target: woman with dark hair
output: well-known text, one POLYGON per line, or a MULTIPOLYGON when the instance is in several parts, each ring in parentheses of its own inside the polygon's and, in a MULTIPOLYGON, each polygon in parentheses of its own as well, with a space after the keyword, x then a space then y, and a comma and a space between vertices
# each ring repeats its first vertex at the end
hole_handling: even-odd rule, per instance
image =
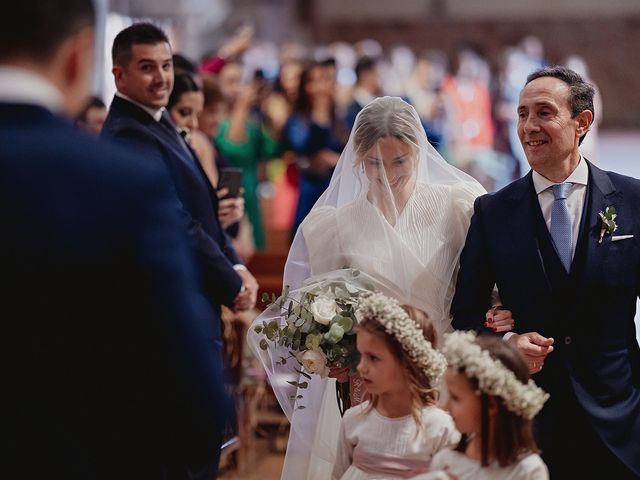
POLYGON ((332 80, 326 66, 315 62, 303 70, 300 79, 299 91, 294 108, 294 112, 286 122, 283 133, 285 149, 293 154, 300 173, 299 196, 292 233, 294 234, 315 203, 329 185, 333 170, 337 163, 344 144, 339 133, 339 125, 335 111, 332 80))
POLYGON ((248 218, 253 229, 253 238, 256 249, 264 249, 266 244, 258 191, 259 178, 258 167, 261 162, 275 158, 279 155, 280 145, 276 139, 277 133, 270 128, 270 123, 260 107, 267 91, 266 80, 257 75, 248 83, 242 83, 242 64, 230 62, 223 67, 218 76, 220 87, 227 103, 228 115, 220 124, 219 131, 215 139, 216 146, 231 165, 242 169, 244 194, 248 218))
MULTIPOLYGON (((213 161, 213 150, 211 144, 198 129, 199 117, 203 110, 204 102, 203 90, 190 73, 177 73, 175 77, 173 90, 170 96, 167 108, 179 132, 195 152, 196 156, 214 189, 217 189, 218 177, 217 170, 213 161)), ((242 197, 223 199, 227 192, 225 188, 216 192, 220 198, 218 216, 223 228, 228 229, 238 223, 244 214, 244 201, 242 197)))
POLYGON ((191 74, 184 72, 175 74, 174 86, 168 102, 167 109, 177 127, 179 132, 185 139, 189 143, 191 132, 198 128, 198 115, 202 111, 204 100, 202 89, 191 74))

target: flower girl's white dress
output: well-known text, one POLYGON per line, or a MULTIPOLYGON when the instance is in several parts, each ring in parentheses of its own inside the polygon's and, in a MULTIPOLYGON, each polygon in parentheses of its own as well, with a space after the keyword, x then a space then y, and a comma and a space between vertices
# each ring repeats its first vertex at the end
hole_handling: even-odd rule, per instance
POLYGON ((429 473, 417 476, 414 480, 450 480, 449 474, 455 475, 458 480, 548 480, 549 476, 547 468, 540 456, 536 454, 527 454, 522 456, 519 461, 509 466, 501 467, 496 462, 484 467, 476 460, 472 459, 464 454, 453 450, 443 450, 434 456, 429 473))
POLYGON ((333 472, 333 479, 349 480, 411 478, 427 470, 434 455, 442 449, 449 449, 458 442, 460 437, 449 415, 437 407, 425 407, 422 412, 422 428, 418 428, 412 415, 398 418, 389 418, 382 415, 374 409, 367 413, 363 413, 369 405, 368 401, 348 410, 342 419, 335 466, 333 472))

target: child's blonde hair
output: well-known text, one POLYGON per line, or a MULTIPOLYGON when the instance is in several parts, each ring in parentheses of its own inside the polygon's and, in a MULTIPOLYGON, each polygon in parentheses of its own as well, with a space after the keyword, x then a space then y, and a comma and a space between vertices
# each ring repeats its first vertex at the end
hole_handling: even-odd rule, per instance
MULTIPOLYGON (((438 399, 439 391, 434 387, 422 368, 416 366, 399 342, 394 336, 387 333, 383 325, 371 318, 363 317, 360 321, 357 328, 383 339, 391 352, 399 361, 403 367, 412 401, 412 415, 418 427, 422 427, 422 409, 427 406, 435 405, 438 399)), ((435 328, 425 312, 415 307, 408 305, 401 306, 422 331, 424 338, 430 342, 432 346, 436 349, 436 337, 435 328)), ((364 414, 368 413, 378 404, 378 395, 368 393, 368 398, 370 402, 364 414)))

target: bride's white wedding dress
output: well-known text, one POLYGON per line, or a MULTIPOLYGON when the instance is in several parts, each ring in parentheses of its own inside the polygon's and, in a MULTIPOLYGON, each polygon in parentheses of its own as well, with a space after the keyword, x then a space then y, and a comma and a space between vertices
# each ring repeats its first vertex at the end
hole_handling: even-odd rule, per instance
MULTIPOLYGON (((285 270, 285 282, 294 293, 310 281, 330 277, 347 278, 351 269, 358 269, 375 289, 426 312, 440 335, 450 328, 450 307, 458 265, 458 258, 464 244, 475 198, 485 192, 477 181, 447 164, 428 143, 415 110, 398 98, 383 97, 373 101, 360 114, 328 188, 299 228, 290 251, 285 270), (368 128, 374 128, 374 139, 395 138, 402 142, 396 151, 374 146, 363 152, 358 143, 368 128), (398 197, 398 178, 405 182, 400 188, 409 193, 404 205, 392 204, 398 197), (411 156, 409 167, 403 161, 411 156)), ((292 366, 278 364, 283 352, 272 345, 265 351, 257 347, 261 337, 249 332, 249 342, 263 363, 280 404, 292 423, 282 479, 330 479, 336 452, 340 422, 334 379, 323 379, 314 374, 307 388, 298 391, 286 381, 298 380, 292 366), (305 409, 297 409, 293 399, 303 394, 305 409)), ((278 318, 266 311, 253 325, 278 318)))
POLYGON ((464 242, 475 198, 483 192, 477 183, 460 182, 453 185, 433 185, 418 183, 407 204, 397 217, 395 225, 390 225, 378 208, 371 204, 364 193, 354 202, 339 208, 324 206, 313 210, 301 226, 309 257, 310 275, 314 276, 346 267, 358 269, 370 275, 387 287, 387 293, 394 296, 404 303, 420 308, 428 314, 441 336, 450 326, 449 310, 453 294, 455 275, 455 265, 464 242))
MULTIPOLYGON (((378 209, 369 202, 364 194, 354 202, 339 208, 321 207, 314 210, 301 225, 309 256, 310 274, 315 277, 346 267, 358 269, 377 280, 376 288, 399 299, 401 303, 409 304, 426 311, 440 335, 450 329, 449 311, 454 287, 456 270, 451 271, 463 246, 475 198, 484 191, 475 182, 460 182, 453 185, 431 185, 418 183, 409 201, 398 217, 395 225, 390 225, 378 209)), ((323 387, 317 386, 313 394, 324 397, 315 427, 306 412, 300 415, 300 425, 292 429, 283 478, 329 479, 331 473, 339 432, 340 418, 335 395, 335 379, 322 380, 323 387), (313 439, 309 456, 309 438, 313 439), (306 472, 306 476, 300 476, 298 472, 306 472), (306 467, 303 460, 308 457, 306 467)), ((305 397, 312 393, 306 390, 305 397)))

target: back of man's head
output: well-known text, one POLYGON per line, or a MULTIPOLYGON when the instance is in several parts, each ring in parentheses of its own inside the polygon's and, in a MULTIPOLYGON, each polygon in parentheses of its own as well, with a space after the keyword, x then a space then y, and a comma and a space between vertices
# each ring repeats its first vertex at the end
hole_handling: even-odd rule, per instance
POLYGON ((169 43, 167 35, 158 27, 150 23, 137 23, 123 30, 115 37, 112 49, 112 57, 113 65, 118 65, 123 67, 127 66, 132 56, 132 46, 139 44, 154 45, 158 43, 169 43))
POLYGON ((92 0, 11 0, 3 4, 0 16, 0 61, 12 61, 16 59, 29 59, 41 62, 49 60, 64 41, 81 30, 95 25, 95 14, 92 0))

